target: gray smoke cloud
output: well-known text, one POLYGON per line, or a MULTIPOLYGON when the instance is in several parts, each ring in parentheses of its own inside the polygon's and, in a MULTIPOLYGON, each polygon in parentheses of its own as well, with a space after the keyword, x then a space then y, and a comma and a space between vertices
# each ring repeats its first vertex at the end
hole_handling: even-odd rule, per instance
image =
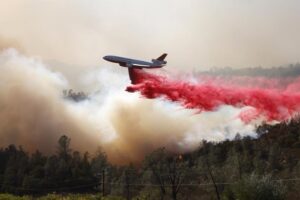
POLYGON ((255 124, 244 124, 238 116, 242 109, 225 106, 216 111, 197 114, 192 110, 186 110, 176 104, 170 103, 162 99, 156 100, 143 99, 137 94, 128 93, 124 91, 128 77, 118 72, 112 71, 108 68, 90 72, 82 76, 82 82, 87 85, 91 84, 97 86, 97 90, 90 95, 89 99, 79 102, 70 101, 62 97, 62 91, 69 86, 68 80, 60 73, 52 71, 40 60, 20 54, 14 49, 7 49, 0 54, 0 83, 0 135, 1 139, 0 145, 4 146, 13 143, 19 145, 30 151, 37 149, 47 153, 53 153, 58 139, 63 133, 72 138, 72 147, 83 152, 88 151, 93 152, 100 146, 106 151, 111 161, 119 163, 140 161, 145 154, 159 147, 163 146, 175 152, 184 152, 197 148, 203 139, 211 141, 222 141, 226 139, 233 139, 238 131, 242 136, 247 135, 255 136, 255 124), (110 84, 113 79, 114 84, 110 84))

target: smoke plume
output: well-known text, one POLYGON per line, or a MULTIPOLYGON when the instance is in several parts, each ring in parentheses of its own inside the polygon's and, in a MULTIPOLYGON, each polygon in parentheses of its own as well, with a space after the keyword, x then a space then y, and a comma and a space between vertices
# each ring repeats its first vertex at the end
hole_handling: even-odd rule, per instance
POLYGON ((238 132, 243 136, 248 135, 255 136, 255 123, 246 124, 238 117, 242 109, 224 105, 212 111, 199 113, 195 110, 186 110, 176 103, 171 103, 162 99, 153 100, 141 98, 139 94, 129 93, 123 90, 128 83, 128 76, 113 71, 108 68, 90 72, 83 76, 81 81, 87 85, 96 85, 97 89, 89 95, 88 99, 78 102, 71 101, 63 97, 62 91, 70 87, 68 81, 62 74, 52 71, 40 60, 22 55, 13 49, 7 49, 0 54, 0 83, 0 127, 1 147, 10 144, 22 145, 26 150, 33 151, 37 149, 49 153, 55 152, 57 140, 64 133, 72 139, 72 148, 77 150, 94 152, 100 146, 108 155, 110 160, 115 163, 134 162, 139 162, 145 154, 156 148, 163 146, 174 152, 184 152, 197 148, 203 139, 211 141, 221 141, 227 139, 233 139, 238 132))

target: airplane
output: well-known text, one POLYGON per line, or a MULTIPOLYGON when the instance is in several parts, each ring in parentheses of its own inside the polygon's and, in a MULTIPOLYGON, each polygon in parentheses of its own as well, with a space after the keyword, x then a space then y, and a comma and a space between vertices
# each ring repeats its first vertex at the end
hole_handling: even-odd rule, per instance
POLYGON ((165 53, 155 59, 152 59, 151 62, 144 61, 128 58, 116 56, 108 55, 103 57, 104 60, 114 63, 118 63, 120 66, 128 68, 129 76, 132 84, 135 84, 134 75, 134 71, 138 69, 140 70, 144 68, 147 69, 160 68, 164 67, 167 63, 164 59, 166 58, 167 54, 165 53))

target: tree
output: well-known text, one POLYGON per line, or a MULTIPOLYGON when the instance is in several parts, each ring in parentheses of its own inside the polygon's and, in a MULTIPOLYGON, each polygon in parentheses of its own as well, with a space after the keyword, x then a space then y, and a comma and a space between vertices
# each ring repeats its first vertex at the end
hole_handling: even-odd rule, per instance
MULTIPOLYGON (((232 186, 233 195, 234 199, 253 200, 262 200, 266 199, 271 200, 283 200, 285 196, 286 192, 286 190, 282 183, 277 181, 273 181, 269 175, 261 177, 256 176, 258 175, 253 174, 251 176, 245 177, 240 181, 236 184, 232 186)), ((229 199, 226 195, 224 199, 229 199)))
POLYGON ((39 189, 44 187, 44 183, 45 173, 44 166, 46 162, 46 158, 38 151, 36 151, 31 157, 29 161, 28 172, 25 176, 23 180, 22 187, 26 189, 34 188, 38 188, 39 189))
POLYGON ((58 141, 57 151, 58 157, 58 161, 56 171, 56 176, 59 180, 60 181, 64 181, 68 179, 71 179, 72 175, 71 168, 71 161, 72 157, 71 155, 72 149, 71 151, 70 145, 71 139, 65 135, 64 135, 60 137, 58 141))
POLYGON ((45 176, 45 180, 47 184, 48 185, 52 185, 52 181, 53 182, 55 181, 57 176, 56 177, 56 173, 58 165, 58 159, 56 155, 54 155, 49 157, 48 157, 44 166, 45 176))
POLYGON ((101 149, 98 149, 95 156, 94 157, 91 162, 91 167, 92 171, 94 174, 101 173, 102 173, 102 170, 105 170, 108 166, 109 164, 108 163, 107 156, 105 152, 101 151, 101 149))
POLYGON ((160 199, 163 200, 166 194, 166 175, 168 171, 167 168, 166 158, 167 156, 165 150, 165 148, 161 148, 154 151, 145 157, 144 164, 145 171, 149 169, 151 171, 154 178, 154 184, 159 184, 160 192, 160 199))
POLYGON ((107 176, 109 172, 108 170, 109 166, 107 158, 107 155, 99 148, 96 153, 95 157, 92 159, 91 163, 91 167, 92 173, 100 179, 99 181, 101 182, 102 190, 102 194, 105 195, 105 181, 107 180, 107 176))
POLYGON ((150 169, 154 177, 155 184, 159 184, 161 196, 161 199, 164 199, 166 192, 166 188, 169 183, 171 190, 171 195, 173 200, 176 200, 178 194, 185 179, 186 175, 186 171, 188 167, 188 163, 184 161, 182 155, 175 155, 167 154, 165 148, 161 148, 154 151, 145 158, 144 165, 146 169, 150 169))
POLYGON ((177 200, 177 196, 181 188, 182 184, 185 179, 187 167, 186 168, 186 163, 182 160, 182 156, 181 155, 177 156, 176 155, 167 158, 167 167, 169 175, 168 177, 171 185, 172 196, 173 200, 177 200))
POLYGON ((59 159, 63 159, 65 161, 69 161, 70 157, 71 159, 71 155, 72 149, 71 151, 70 145, 71 139, 69 138, 65 135, 64 135, 59 138, 58 143, 57 151, 59 159))
POLYGON ((23 180, 28 169, 28 160, 29 158, 27 153, 23 151, 22 147, 18 147, 20 148, 18 150, 14 145, 10 145, 8 149, 7 148, 7 152, 9 156, 8 160, 3 177, 3 182, 2 189, 7 192, 19 192, 18 188, 22 186, 23 180))

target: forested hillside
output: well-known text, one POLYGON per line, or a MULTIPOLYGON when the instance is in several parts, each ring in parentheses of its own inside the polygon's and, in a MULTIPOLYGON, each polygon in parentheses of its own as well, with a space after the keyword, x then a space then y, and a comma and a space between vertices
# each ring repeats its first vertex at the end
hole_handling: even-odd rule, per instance
POLYGON ((71 138, 64 136, 58 139, 57 152, 52 155, 45 155, 38 151, 32 154, 27 153, 22 147, 11 145, 0 150, 0 174, 1 192, 22 195, 26 194, 35 195, 43 195, 47 193, 93 193, 100 192, 106 195, 113 195, 122 197, 126 199, 199 199, 244 199, 296 199, 300 194, 299 188, 300 166, 299 158, 300 154, 300 120, 294 120, 288 123, 281 123, 273 126, 265 125, 258 127, 259 138, 240 138, 238 134, 234 141, 226 141, 216 144, 204 141, 196 151, 180 155, 176 155, 168 152, 163 148, 158 149, 145 157, 141 163, 122 166, 112 165, 104 152, 100 150, 94 154, 82 153, 71 149, 71 138))

